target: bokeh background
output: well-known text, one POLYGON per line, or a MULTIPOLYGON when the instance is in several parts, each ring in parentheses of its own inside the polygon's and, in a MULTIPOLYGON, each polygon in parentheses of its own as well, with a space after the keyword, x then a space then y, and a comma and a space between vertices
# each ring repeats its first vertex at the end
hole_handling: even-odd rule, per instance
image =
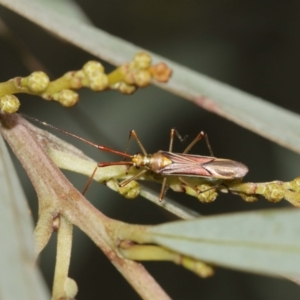
MULTIPOLYGON (((76 2, 94 25, 110 33, 207 75, 265 99, 300 114, 299 96, 300 92, 299 77, 300 57, 300 2, 291 0, 283 1, 234 1, 201 1, 159 0, 145 1, 77 0, 76 2)), ((207 132, 215 155, 244 162, 251 169, 245 180, 252 181, 290 180, 299 175, 299 156, 265 139, 222 118, 205 111, 185 100, 153 86, 142 90, 131 96, 125 96, 115 91, 96 93, 86 90, 80 91, 80 102, 76 107, 68 109, 32 96, 19 95, 22 104, 21 111, 98 143, 124 150, 130 129, 135 129, 149 153, 168 148, 170 128, 176 127, 182 135, 188 134, 191 140, 201 129, 207 132)), ((89 54, 59 39, 7 9, 0 7, 0 17, 9 29, 9 34, 2 24, 0 30, 0 80, 5 81, 16 76, 25 76, 30 72, 29 68, 35 68, 33 62, 24 55, 28 50, 53 80, 69 70, 79 69, 87 61, 95 58, 89 54)), ((232 300, 263 299, 300 299, 300 290, 298 286, 288 281, 217 268, 215 276, 209 279, 200 279, 192 273, 170 263, 145 263, 146 267, 173 299, 228 299, 232 300)), ((79 230, 75 230, 70 276, 76 280, 79 286, 78 299, 140 299, 137 295, 96 246, 79 230)), ((140 197, 130 201, 101 185, 94 183, 86 195, 91 202, 110 217, 137 224, 154 224, 174 220, 173 216, 140 197)), ((204 215, 278 207, 286 204, 270 204, 264 198, 253 204, 246 203, 238 197, 230 194, 220 195, 213 204, 201 204, 193 197, 168 191, 168 196, 204 215)), ((51 289, 55 258, 55 235, 40 257, 40 265, 48 285, 51 289)), ((16 161, 16 167, 19 173, 35 219, 37 215, 36 195, 23 169, 16 161)), ((115 156, 102 153, 68 137, 59 135, 77 146, 95 159, 101 161, 119 160, 115 156)), ((87 178, 66 172, 71 181, 80 191, 84 188, 87 178)), ((205 144, 201 143, 194 148, 194 153, 208 154, 205 144)), ((179 153, 185 147, 176 140, 175 149, 179 153)), ((159 192, 161 186, 154 184, 150 187, 159 192)), ((139 149, 132 144, 131 150, 134 154, 139 149)), ((105 64, 108 71, 114 68, 105 64)))

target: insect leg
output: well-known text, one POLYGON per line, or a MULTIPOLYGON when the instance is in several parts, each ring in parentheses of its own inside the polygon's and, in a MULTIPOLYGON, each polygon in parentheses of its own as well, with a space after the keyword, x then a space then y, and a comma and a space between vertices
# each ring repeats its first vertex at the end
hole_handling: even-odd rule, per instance
POLYGON ((137 132, 136 134, 135 130, 131 130, 129 134, 128 140, 126 148, 126 152, 125 150, 126 153, 129 147, 130 141, 132 137, 135 139, 143 154, 144 155, 146 156, 147 154, 147 152, 141 142, 139 138, 138 137, 137 132))
POLYGON ((180 181, 181 182, 192 189, 197 193, 199 192, 198 188, 192 185, 184 179, 182 177, 178 177, 178 178, 180 181))
POLYGON ((173 146, 173 144, 175 133, 177 137, 180 141, 180 142, 184 142, 185 140, 188 136, 186 135, 182 137, 179 133, 175 128, 172 128, 171 131, 171 135, 169 148, 169 152, 172 152, 173 146))
POLYGON ((98 168, 110 166, 117 165, 132 165, 132 162, 120 161, 122 162, 106 162, 98 163, 88 180, 86 184, 82 193, 84 196, 90 186, 97 170, 98 168))
POLYGON ((149 170, 145 169, 143 169, 143 170, 129 178, 119 183, 119 186, 122 187, 126 186, 128 184, 132 181, 140 177, 149 170))
POLYGON ((182 177, 178 177, 181 182, 185 184, 185 185, 189 187, 199 194, 206 192, 212 189, 214 189, 220 186, 221 185, 225 186, 227 189, 227 186, 222 183, 219 183, 214 185, 210 187, 205 190, 201 191, 196 187, 192 185, 188 182, 182 177))
POLYGON ((207 133, 206 135, 202 130, 196 137, 187 147, 184 151, 183 154, 185 154, 189 152, 194 145, 204 137, 209 151, 210 152, 210 156, 214 157, 212 149, 208 139, 207 133))
POLYGON ((190 188, 195 191, 195 195, 198 200, 204 203, 211 202, 215 200, 217 196, 217 193, 216 188, 220 185, 218 184, 217 184, 213 186, 202 185, 198 187, 192 185, 183 178, 181 177, 179 177, 179 179, 185 186, 190 188))
MULTIPOLYGON (((172 128, 170 133, 170 137, 169 152, 172 152, 173 148, 174 136, 176 134, 178 138, 182 141, 185 139, 181 137, 178 132, 175 128, 172 128)), ((161 190, 159 197, 159 201, 162 201, 166 193, 168 188, 167 183, 167 178, 166 176, 163 180, 161 190)))
POLYGON ((94 170, 90 177, 89 178, 85 186, 83 192, 82 190, 82 195, 85 195, 86 192, 90 186, 94 176, 95 176, 95 174, 98 168, 98 165, 97 165, 94 170))
POLYGON ((159 198, 160 203, 162 201, 166 193, 168 188, 167 183, 167 178, 166 176, 163 180, 161 191, 158 200, 159 198))

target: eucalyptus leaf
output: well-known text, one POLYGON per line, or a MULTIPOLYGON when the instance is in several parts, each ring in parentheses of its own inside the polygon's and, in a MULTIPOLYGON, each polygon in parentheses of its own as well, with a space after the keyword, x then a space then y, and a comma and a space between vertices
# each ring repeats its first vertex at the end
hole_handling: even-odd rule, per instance
POLYGON ((35 261, 33 234, 33 224, 25 196, 2 137, 0 137, 0 179, 1 183, 0 196, 0 221, 1 219, 0 234, 1 247, 0 256, 0 292, 2 300, 19 299, 38 300, 49 299, 49 293, 48 293, 40 272, 36 266, 35 261))
POLYGON ((89 24, 91 24, 91 22, 86 14, 85 14, 83 9, 73 0, 63 0, 65 1, 57 0, 50 0, 52 1, 46 0, 31 0, 31 2, 36 2, 37 5, 42 4, 45 8, 47 11, 46 7, 53 10, 58 13, 59 13, 65 17, 72 18, 76 20, 80 20, 82 22, 89 24))
POLYGON ((255 212, 239 213, 230 214, 208 217, 204 217, 192 220, 174 222, 156 226, 150 229, 152 241, 156 243, 181 253, 213 264, 235 269, 276 276, 280 275, 294 277, 300 275, 300 211, 295 209, 278 209, 274 210, 263 210, 255 212))
MULTIPOLYGON (((275 142, 296 152, 300 153, 300 136, 297 129, 300 128, 300 119, 299 115, 257 97, 244 92, 194 71, 148 51, 152 56, 155 62, 162 61, 166 62, 173 71, 173 76, 168 84, 160 84, 160 87, 186 98, 201 107, 226 118, 275 142)), ((143 49, 121 39, 111 35, 89 24, 81 18, 76 19, 74 16, 66 15, 49 8, 45 1, 19 0, 0 0, 0 4, 27 18, 45 29, 88 52, 115 65, 119 65, 125 62, 130 61, 135 54, 145 49, 143 49)))

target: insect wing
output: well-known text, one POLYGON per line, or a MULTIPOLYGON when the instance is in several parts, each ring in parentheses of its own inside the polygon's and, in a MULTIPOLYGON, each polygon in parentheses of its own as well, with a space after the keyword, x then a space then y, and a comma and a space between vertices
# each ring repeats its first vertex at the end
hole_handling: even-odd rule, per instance
POLYGON ((243 164, 232 160, 226 159, 221 159, 213 157, 188 154, 181 154, 162 151, 161 154, 171 160, 173 163, 165 167, 160 170, 160 174, 165 175, 183 176, 198 177, 202 177, 220 179, 240 179, 244 177, 248 171, 248 168, 243 164))
POLYGON ((211 177, 211 173, 204 168, 203 169, 203 165, 210 162, 214 160, 214 157, 204 156, 185 154, 181 154, 164 151, 161 151, 161 154, 173 162, 162 169, 158 172, 163 175, 185 176, 206 177, 211 177))
POLYGON ((225 179, 241 179, 247 174, 248 170, 248 168, 243 164, 239 162, 227 159, 220 159, 216 158, 215 160, 211 162, 204 165, 203 166, 214 178, 225 179))

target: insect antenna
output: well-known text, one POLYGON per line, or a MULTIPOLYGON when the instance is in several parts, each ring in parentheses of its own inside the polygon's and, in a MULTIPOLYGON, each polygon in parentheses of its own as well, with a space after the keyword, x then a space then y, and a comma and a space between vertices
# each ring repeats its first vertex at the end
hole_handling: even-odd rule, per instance
POLYGON ((115 150, 105 146, 99 145, 88 140, 77 135, 57 127, 45 122, 41 121, 38 119, 20 112, 18 113, 27 119, 31 120, 40 124, 46 126, 55 130, 63 133, 67 135, 77 139, 100 150, 107 152, 116 154, 117 155, 129 158, 132 158, 133 156, 121 151, 115 150))
MULTIPOLYGON (((31 116, 27 115, 23 113, 18 113, 21 115, 25 118, 43 125, 67 135, 77 139, 83 142, 100 150, 111 153, 119 155, 124 157, 124 159, 128 158, 132 159, 134 157, 133 156, 124 152, 112 149, 105 146, 102 146, 94 143, 88 140, 77 135, 57 127, 40 120, 31 116)), ((84 195, 87 191, 91 184, 96 172, 99 167, 102 167, 116 165, 130 165, 134 164, 130 161, 122 161, 120 162, 114 162, 104 163, 106 162, 98 163, 97 165, 93 171, 86 184, 82 193, 84 195)), ((133 136, 134 136, 142 150, 144 149, 141 143, 134 132, 133 136)), ((128 183, 134 179, 135 178, 129 178, 131 179, 128 183)))

